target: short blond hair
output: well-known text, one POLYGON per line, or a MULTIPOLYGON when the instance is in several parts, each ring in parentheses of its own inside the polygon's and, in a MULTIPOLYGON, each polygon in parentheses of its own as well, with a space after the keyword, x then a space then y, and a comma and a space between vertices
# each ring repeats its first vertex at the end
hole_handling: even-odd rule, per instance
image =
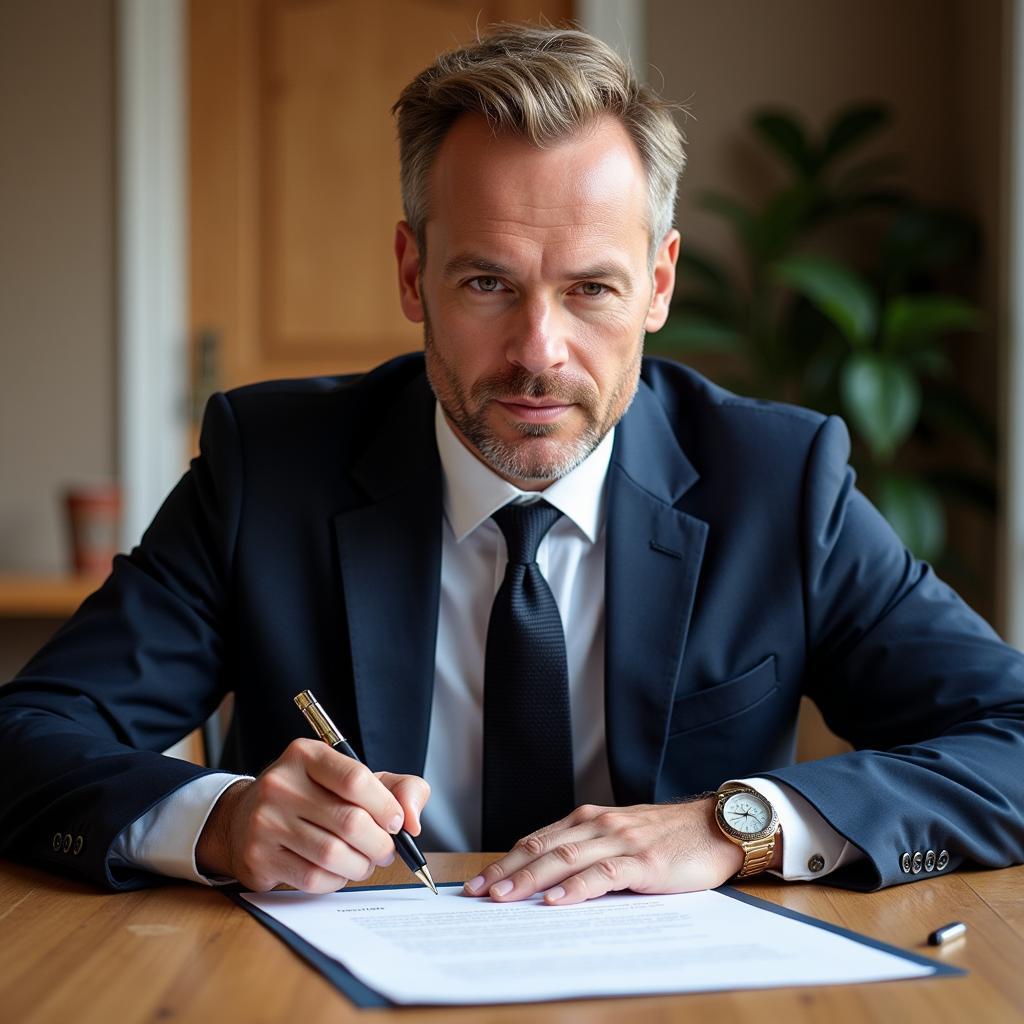
POLYGON ((508 131, 522 136, 539 148, 576 134, 604 113, 616 117, 626 129, 637 148, 647 176, 651 259, 673 223, 677 183, 685 164, 684 138, 671 113, 673 106, 637 80, 631 68, 610 46, 580 30, 515 24, 497 26, 473 43, 445 52, 406 86, 391 110, 397 117, 403 205, 407 219, 424 253, 430 171, 438 149, 457 118, 466 113, 484 114, 495 132, 508 131))

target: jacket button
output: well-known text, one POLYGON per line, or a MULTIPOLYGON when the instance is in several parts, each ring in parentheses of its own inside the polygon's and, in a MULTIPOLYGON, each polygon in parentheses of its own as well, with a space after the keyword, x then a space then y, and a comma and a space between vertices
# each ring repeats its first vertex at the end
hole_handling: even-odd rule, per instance
POLYGON ((808 869, 813 873, 818 873, 823 869, 825 862, 821 854, 815 854, 810 857, 807 863, 808 869))
POLYGON ((52 848, 54 852, 60 852, 63 836, 61 832, 55 832, 52 841, 52 848))
POLYGON ((938 855, 936 865, 937 869, 940 871, 944 870, 948 865, 949 861, 949 853, 945 850, 941 850, 938 855))
POLYGON ((923 857, 920 851, 915 851, 912 860, 912 872, 916 874, 921 872, 923 865, 923 857))
POLYGON ((63 839, 62 848, 63 853, 66 854, 70 851, 72 844, 72 837, 70 833, 64 835, 63 839))
POLYGON ((900 862, 900 867, 904 873, 910 873, 912 865, 912 860, 910 852, 905 852, 901 855, 900 862))
POLYGON ((84 843, 83 835, 79 835, 75 837, 73 848, 73 854, 77 856, 81 853, 84 843))
POLYGON ((930 872, 934 870, 936 863, 936 856, 934 850, 928 850, 925 855, 924 866, 925 871, 930 872))

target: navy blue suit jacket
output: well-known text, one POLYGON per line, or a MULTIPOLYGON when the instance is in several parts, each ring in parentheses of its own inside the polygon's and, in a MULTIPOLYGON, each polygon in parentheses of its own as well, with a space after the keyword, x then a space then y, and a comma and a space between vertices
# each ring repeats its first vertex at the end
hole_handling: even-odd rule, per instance
MULTIPOLYGON (((1001 866, 1024 860, 1024 660, 906 549, 854 485, 842 421, 799 409, 737 398, 675 363, 646 360, 637 397, 617 431, 608 480, 606 598, 606 728, 611 776, 618 804, 672 800, 747 774, 765 774, 796 789, 866 856, 828 879, 832 883, 867 889, 912 879, 899 865, 903 851, 948 850, 950 865, 1001 866), (804 693, 856 751, 816 762, 793 764, 795 718, 804 693)), ((204 770, 158 753, 204 720, 230 690, 237 700, 223 766, 256 773, 306 730, 291 701, 295 691, 312 687, 371 767, 420 774, 424 765, 433 679, 443 515, 431 396, 418 355, 403 357, 364 376, 262 384, 214 397, 206 413, 200 453, 131 555, 118 557, 111 576, 0 696, 0 853, 125 889, 153 880, 109 855, 111 842, 135 818, 204 770)))

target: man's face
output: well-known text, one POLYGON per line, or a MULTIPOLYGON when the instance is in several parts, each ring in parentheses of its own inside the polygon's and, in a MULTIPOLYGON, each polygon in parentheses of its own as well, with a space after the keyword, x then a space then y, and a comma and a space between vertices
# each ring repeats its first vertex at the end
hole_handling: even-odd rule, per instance
POLYGON ((483 117, 465 114, 447 134, 432 169, 425 266, 408 225, 399 224, 396 241, 403 309, 410 320, 424 322, 427 374, 447 419, 464 445, 502 476, 527 489, 540 489, 581 462, 626 411, 637 387, 644 332, 662 327, 673 285, 679 234, 670 232, 650 267, 645 170, 631 140, 616 119, 603 118, 580 136, 540 150, 514 135, 494 136, 483 117))

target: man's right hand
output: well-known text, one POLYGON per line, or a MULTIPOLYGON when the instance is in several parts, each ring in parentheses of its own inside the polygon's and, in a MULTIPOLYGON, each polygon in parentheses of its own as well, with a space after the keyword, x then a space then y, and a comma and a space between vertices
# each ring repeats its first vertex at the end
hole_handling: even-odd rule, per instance
POLYGON ((412 836, 420 833, 420 814, 429 797, 429 784, 416 776, 376 773, 318 740, 302 738, 291 742, 282 755, 255 780, 243 780, 227 788, 214 806, 197 842, 196 865, 202 874, 233 877, 253 891, 268 891, 281 882, 308 893, 324 893, 341 889, 351 880, 363 881, 379 866, 390 864, 395 854, 393 835, 404 827, 412 836))

